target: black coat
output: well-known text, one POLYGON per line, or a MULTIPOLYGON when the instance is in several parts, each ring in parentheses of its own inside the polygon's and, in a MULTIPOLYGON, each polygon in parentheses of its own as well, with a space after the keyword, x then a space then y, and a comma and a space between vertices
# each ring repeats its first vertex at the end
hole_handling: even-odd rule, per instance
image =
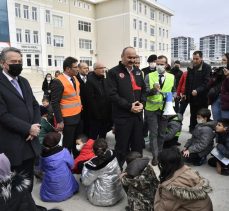
POLYGON ((142 70, 144 74, 144 79, 146 76, 147 75, 152 72, 156 71, 156 67, 152 69, 148 66, 148 67, 142 69, 142 70))
POLYGON ((132 85, 131 82, 130 75, 125 66, 120 62, 119 64, 108 71, 108 75, 109 93, 110 98, 112 102, 113 117, 115 118, 132 117, 140 115, 135 113, 131 112, 132 103, 136 101, 138 101, 144 104, 146 100, 145 93, 146 95, 146 89, 144 80, 141 71, 135 67, 134 66, 133 72, 135 79, 136 83, 140 88, 141 86, 141 90, 133 91, 132 85))
POLYGON ((51 95, 49 91, 51 91, 51 84, 53 80, 49 81, 51 82, 49 84, 46 79, 43 81, 42 88, 42 89, 44 93, 44 95, 50 96, 51 95))
POLYGON ((173 67, 169 73, 173 74, 175 78, 175 86, 176 90, 179 84, 179 82, 183 73, 178 67, 178 69, 174 68, 173 67))
POLYGON ((108 89, 107 79, 106 78, 97 76, 94 72, 88 76, 88 79, 86 85, 86 93, 88 105, 87 106, 88 111, 88 115, 90 119, 99 120, 111 120, 111 111, 112 111, 111 107, 111 103, 109 98, 108 89))
POLYGON ((188 68, 188 71, 186 80, 185 95, 186 95, 189 102, 193 104, 200 105, 207 105, 208 99, 207 101, 208 85, 210 78, 211 69, 210 65, 207 64, 203 62, 200 68, 196 69, 192 68, 188 68), (192 92, 193 90, 197 90, 197 96, 192 96, 192 92))
POLYGON ((0 153, 5 153, 9 159, 12 166, 21 165, 22 161, 28 159, 33 158, 40 154, 40 145, 37 137, 31 141, 26 141, 32 124, 36 123, 40 123, 40 110, 39 105, 33 95, 32 90, 27 80, 19 75, 18 80, 20 86, 23 93, 24 98, 23 99, 16 89, 2 72, 0 72, 0 153))

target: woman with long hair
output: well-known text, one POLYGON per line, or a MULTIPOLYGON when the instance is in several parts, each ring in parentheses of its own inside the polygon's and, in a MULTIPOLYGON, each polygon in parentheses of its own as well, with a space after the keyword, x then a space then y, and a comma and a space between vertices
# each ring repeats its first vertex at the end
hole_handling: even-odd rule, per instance
POLYGON ((179 211, 183 210, 190 211, 213 211, 211 200, 207 194, 212 190, 209 184, 208 180, 200 176, 198 172, 193 171, 190 167, 186 166, 183 162, 181 153, 177 147, 173 147, 168 149, 164 149, 159 155, 158 158, 160 173, 159 180, 160 178, 160 184, 156 193, 154 204, 154 211, 179 211))
POLYGON ((44 98, 50 99, 49 100, 50 102, 51 98, 51 86, 52 80, 53 82, 52 75, 49 73, 47 73, 44 80, 42 85, 42 89, 44 93, 44 98))

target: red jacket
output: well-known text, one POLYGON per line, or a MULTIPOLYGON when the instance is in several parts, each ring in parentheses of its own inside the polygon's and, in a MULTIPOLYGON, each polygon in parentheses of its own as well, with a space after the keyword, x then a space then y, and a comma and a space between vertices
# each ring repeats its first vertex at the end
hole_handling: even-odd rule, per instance
POLYGON ((187 71, 183 72, 183 73, 179 82, 177 89, 177 96, 180 96, 180 94, 184 94, 185 92, 186 81, 187 75, 187 71))
POLYGON ((91 159, 91 158, 95 156, 94 151, 93 153, 93 148, 94 140, 90 139, 84 144, 84 145, 81 150, 79 155, 74 161, 74 165, 73 172, 75 172, 77 174, 81 173, 78 170, 78 163, 81 161, 87 161, 91 159))

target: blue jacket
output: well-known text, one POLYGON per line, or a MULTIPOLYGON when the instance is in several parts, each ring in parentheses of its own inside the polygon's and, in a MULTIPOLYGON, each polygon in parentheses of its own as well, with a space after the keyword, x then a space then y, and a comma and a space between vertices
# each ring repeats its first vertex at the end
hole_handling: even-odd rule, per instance
POLYGON ((43 173, 44 171, 44 176, 42 182, 40 192, 40 196, 43 201, 56 202, 64 201, 65 200, 71 197, 74 193, 78 192, 79 186, 71 171, 74 165, 74 161, 68 150, 64 148, 56 153, 46 157, 41 157, 41 166, 43 173))

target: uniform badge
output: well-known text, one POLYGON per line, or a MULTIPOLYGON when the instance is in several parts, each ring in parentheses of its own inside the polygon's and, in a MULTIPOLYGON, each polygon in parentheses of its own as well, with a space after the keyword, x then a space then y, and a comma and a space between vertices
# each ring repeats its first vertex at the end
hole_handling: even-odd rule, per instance
POLYGON ((119 77, 123 79, 125 77, 124 73, 119 73, 119 77))

